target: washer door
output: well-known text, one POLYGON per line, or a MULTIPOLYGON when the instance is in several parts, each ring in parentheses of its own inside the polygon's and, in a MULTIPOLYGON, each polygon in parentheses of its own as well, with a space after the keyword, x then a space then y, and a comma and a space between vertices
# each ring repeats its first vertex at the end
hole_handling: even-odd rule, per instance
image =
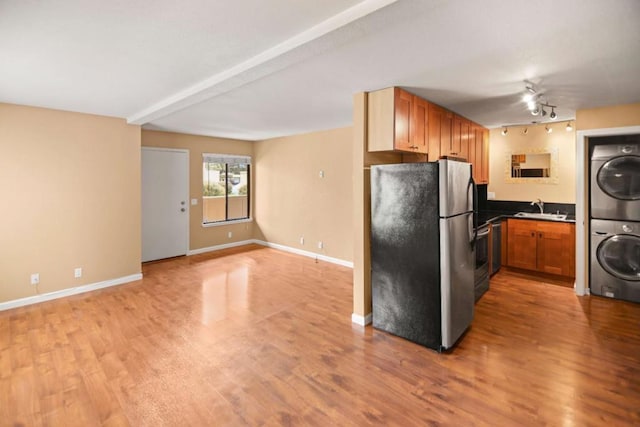
POLYGON ((597 258, 602 268, 615 277, 628 281, 640 281, 640 237, 631 235, 615 235, 606 239, 598 246, 597 253, 597 258))
POLYGON ((640 200, 640 157, 636 156, 620 156, 612 159, 604 163, 599 170, 597 176, 597 181, 598 185, 605 193, 614 198, 627 201, 640 200))

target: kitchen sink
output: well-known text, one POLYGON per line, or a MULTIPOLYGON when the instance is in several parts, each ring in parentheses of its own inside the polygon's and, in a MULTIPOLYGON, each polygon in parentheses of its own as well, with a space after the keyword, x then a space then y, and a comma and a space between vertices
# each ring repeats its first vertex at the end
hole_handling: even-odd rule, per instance
POLYGON ((537 219, 557 220, 558 221, 565 220, 567 216, 566 214, 541 213, 518 212, 515 216, 518 217, 537 219))

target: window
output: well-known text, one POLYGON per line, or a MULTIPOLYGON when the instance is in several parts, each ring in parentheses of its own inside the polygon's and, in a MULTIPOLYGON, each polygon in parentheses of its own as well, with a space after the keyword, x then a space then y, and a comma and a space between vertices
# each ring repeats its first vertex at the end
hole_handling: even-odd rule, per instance
POLYGON ((203 224, 207 224, 248 219, 250 215, 250 175, 251 157, 241 156, 214 154, 203 154, 203 224))

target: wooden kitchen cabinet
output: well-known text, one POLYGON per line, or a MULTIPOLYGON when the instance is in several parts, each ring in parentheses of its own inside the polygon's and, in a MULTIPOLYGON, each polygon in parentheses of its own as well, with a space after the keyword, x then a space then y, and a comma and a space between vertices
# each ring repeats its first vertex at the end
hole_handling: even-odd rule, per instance
POLYGON ((436 161, 442 156, 448 155, 450 149, 452 129, 453 113, 435 104, 429 103, 428 122, 428 161, 436 161))
POLYGON ((443 147, 442 149, 443 155, 456 157, 468 160, 469 154, 469 135, 471 123, 470 121, 458 115, 453 115, 453 121, 452 130, 450 143, 448 147, 443 147))
POLYGON ((427 139, 428 135, 428 102, 399 88, 393 87, 369 93, 368 100, 368 148, 369 152, 382 151, 397 151, 426 154, 428 145, 427 139))
POLYGON ((485 128, 480 128, 476 136, 477 141, 480 137, 482 141, 481 152, 481 167, 479 176, 478 183, 483 184, 489 184, 489 173, 490 169, 489 162, 489 130, 485 128))
POLYGON ((474 179, 477 184, 488 184, 489 182, 488 175, 489 177, 488 138, 488 131, 480 126, 472 123, 471 130, 469 134, 469 156, 468 161, 473 164, 473 175, 474 179))
POLYGON ((508 222, 507 255, 507 266, 571 277, 575 275, 575 224, 555 222, 513 219, 509 218, 508 222))
POLYGON ((422 156, 406 156, 407 161, 436 161, 444 156, 461 158, 473 164, 475 182, 481 184, 488 184, 488 130, 477 124, 446 109, 399 88, 392 87, 368 93, 367 129, 368 135, 368 152, 391 151, 418 154, 422 156))

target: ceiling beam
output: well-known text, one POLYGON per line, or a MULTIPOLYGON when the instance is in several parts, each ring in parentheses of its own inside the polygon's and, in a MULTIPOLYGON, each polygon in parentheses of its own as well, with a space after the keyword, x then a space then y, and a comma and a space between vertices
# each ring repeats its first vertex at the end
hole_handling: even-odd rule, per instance
POLYGON ((126 121, 130 124, 142 125, 213 97, 262 77, 264 73, 256 72, 250 73, 259 67, 294 50, 321 38, 326 35, 350 24, 376 11, 396 2, 398 0, 365 0, 296 35, 268 49, 253 57, 170 96, 128 117, 126 121))

